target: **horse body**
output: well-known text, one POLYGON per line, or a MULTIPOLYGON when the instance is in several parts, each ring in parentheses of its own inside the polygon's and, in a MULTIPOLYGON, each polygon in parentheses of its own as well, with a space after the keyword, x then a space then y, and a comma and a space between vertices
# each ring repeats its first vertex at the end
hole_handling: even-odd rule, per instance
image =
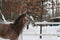
POLYGON ((0 24, 0 37, 7 39, 11 39, 11 40, 16 38, 17 36, 16 30, 15 32, 12 28, 14 26, 11 24, 6 25, 8 24, 0 24))
POLYGON ((7 39, 14 40, 18 40, 19 34, 21 34, 25 24, 27 22, 28 18, 27 19, 26 14, 23 14, 17 18, 14 23, 8 24, 0 24, 0 37, 7 39))

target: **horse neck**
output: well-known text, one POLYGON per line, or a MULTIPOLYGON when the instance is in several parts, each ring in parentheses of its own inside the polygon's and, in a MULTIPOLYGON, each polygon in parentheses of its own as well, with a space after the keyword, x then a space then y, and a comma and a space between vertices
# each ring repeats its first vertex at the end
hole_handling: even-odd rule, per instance
POLYGON ((24 19, 20 21, 20 22, 16 27, 15 31, 16 31, 18 35, 22 33, 23 29, 25 24, 24 19))
POLYGON ((18 24, 18 28, 16 29, 18 29, 18 33, 21 34, 23 29, 26 22, 26 21, 23 20, 25 19, 21 20, 22 21, 18 24))
POLYGON ((12 29, 13 27, 13 30, 15 30, 19 36, 20 32, 21 34, 25 24, 24 19, 26 17, 23 16, 22 18, 18 18, 13 25, 12 29))
POLYGON ((25 14, 24 14, 20 16, 15 20, 14 25, 16 25, 20 22, 19 21, 23 20, 21 19, 25 17, 25 14))

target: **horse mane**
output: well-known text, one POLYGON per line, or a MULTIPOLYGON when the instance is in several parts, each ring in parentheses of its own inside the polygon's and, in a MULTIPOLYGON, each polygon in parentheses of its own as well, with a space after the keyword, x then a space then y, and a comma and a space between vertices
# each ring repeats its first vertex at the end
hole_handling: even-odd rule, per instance
POLYGON ((27 19, 25 19, 25 16, 29 17, 25 14, 23 14, 19 16, 14 22, 15 23, 5 24, 0 24, 0 37, 7 39, 14 40, 18 39, 16 40, 18 40, 19 35, 23 32, 23 27, 24 29, 25 24, 27 21, 27 19))
POLYGON ((21 15, 14 21, 14 25, 17 25, 20 20, 21 22, 21 18, 22 18, 27 14, 23 14, 21 15))
MULTIPOLYGON (((17 29, 19 28, 18 24, 20 20, 21 23, 23 17, 27 16, 25 15, 27 14, 23 14, 21 15, 16 19, 12 25, 12 29, 16 31, 19 36, 19 33, 17 29)), ((21 29, 21 31, 22 31, 22 30, 21 29)))

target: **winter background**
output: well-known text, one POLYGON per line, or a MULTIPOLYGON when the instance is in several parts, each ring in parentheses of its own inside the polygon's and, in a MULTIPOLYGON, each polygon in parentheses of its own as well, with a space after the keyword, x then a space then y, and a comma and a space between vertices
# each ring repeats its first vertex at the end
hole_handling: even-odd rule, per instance
MULTIPOLYGON (((41 39, 38 37, 40 36, 35 34, 40 34, 40 27, 38 26, 32 27, 32 24, 29 24, 29 29, 27 30, 25 25, 25 27, 22 34, 20 35, 18 39, 21 40, 60 40, 60 37, 56 36, 42 36, 42 39, 41 39), (31 34, 33 35, 30 35, 31 34)), ((60 25, 58 26, 44 26, 42 29, 42 34, 59 34, 60 32, 60 31, 57 30, 60 30, 60 25)), ((0 40, 8 40, 10 39, 6 39, 0 38, 0 40)))
MULTIPOLYGON (((40 26, 35 26, 34 28, 30 22, 29 27, 29 29, 27 30, 25 25, 25 27, 22 34, 20 35, 18 39, 20 40, 60 40, 60 37, 54 36, 42 36, 42 39, 40 39, 40 36, 36 34, 40 34, 40 26), (26 34, 26 35, 25 36, 25 34, 26 34), (33 35, 30 35, 31 34, 33 35)), ((42 29, 42 34, 60 34, 60 25, 58 26, 51 26, 47 25, 49 26, 44 26, 42 29)), ((47 4, 47 5, 47 9, 48 7, 52 7, 48 5, 48 4, 52 4, 52 3, 48 1, 44 4, 47 4)), ((51 16, 52 13, 52 10, 50 10, 52 9, 48 10, 48 12, 51 16)), ((4 19, 4 16, 3 18, 6 24, 7 23, 7 24, 11 22, 8 22, 4 19)), ((8 40, 10 39, 6 39, 0 38, 0 40, 8 40)), ((60 0, 57 1, 60 2, 60 0)), ((57 0, 53 0, 55 1, 57 0)), ((56 6, 56 5, 55 4, 55 6, 56 6)), ((55 11, 56 11, 56 10, 55 9, 55 11)))

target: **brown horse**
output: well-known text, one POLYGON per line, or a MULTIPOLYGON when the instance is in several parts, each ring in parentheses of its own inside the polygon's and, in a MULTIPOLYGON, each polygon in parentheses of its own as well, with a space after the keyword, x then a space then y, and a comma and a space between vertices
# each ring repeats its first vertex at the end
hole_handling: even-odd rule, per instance
POLYGON ((19 16, 14 22, 15 23, 5 24, 0 24, 0 37, 7 39, 14 40, 18 40, 19 35, 21 34, 25 24, 25 23, 30 20, 32 19, 25 14, 23 14, 19 16))

